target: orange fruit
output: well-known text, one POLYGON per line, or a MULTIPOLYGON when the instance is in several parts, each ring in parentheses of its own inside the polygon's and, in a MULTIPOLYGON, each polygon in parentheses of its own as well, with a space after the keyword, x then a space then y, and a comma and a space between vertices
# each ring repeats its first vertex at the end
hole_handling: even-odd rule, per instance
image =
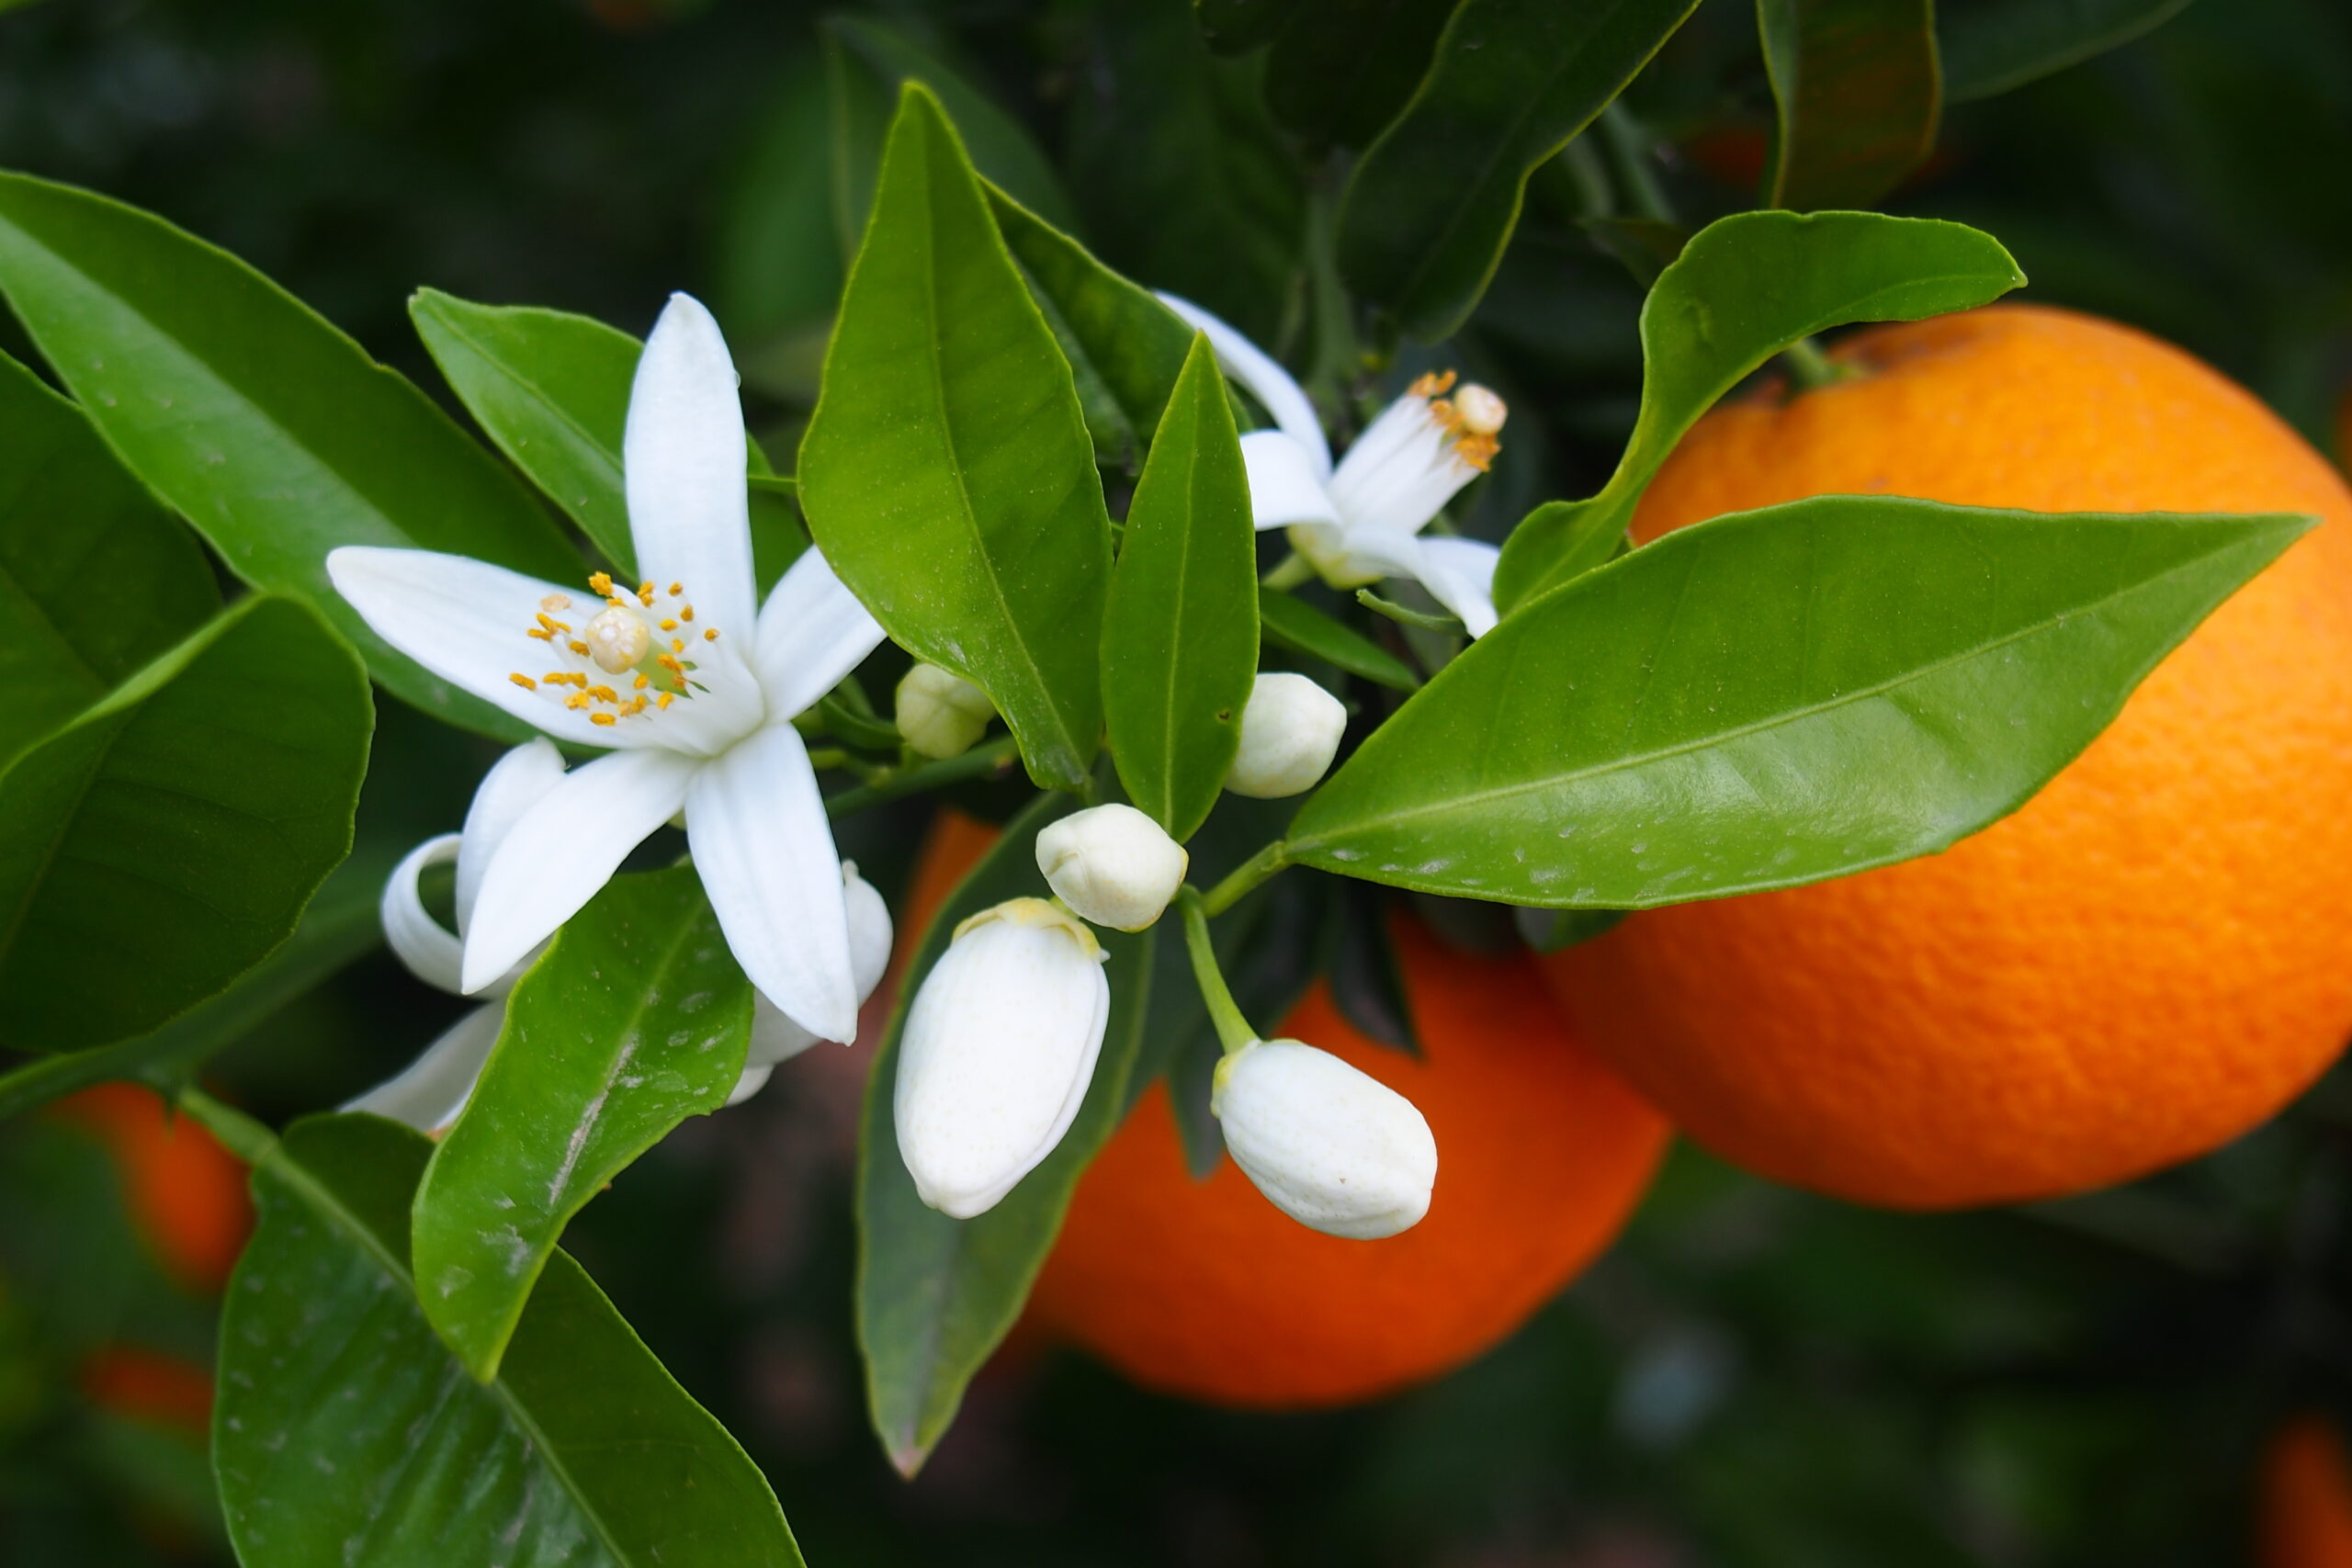
POLYGON ((116 1162, 133 1224, 175 1280, 191 1289, 211 1293, 222 1287, 252 1228, 253 1217, 244 1166, 207 1131, 188 1119, 174 1117, 155 1092, 130 1083, 107 1083, 76 1093, 51 1107, 51 1113, 90 1131, 107 1146, 116 1162))
POLYGON ((1049 1337, 1084 1347, 1143 1385, 1214 1403, 1266 1409, 1326 1405, 1368 1398, 1447 1371, 1500 1340, 1611 1243, 1649 1181, 1668 1136, 1667 1123, 1578 1044, 1525 957, 1496 960, 1450 953, 1417 927, 1400 922, 1396 934, 1424 1058, 1377 1044, 1351 1029, 1319 985, 1275 1032, 1326 1048, 1409 1097, 1428 1120, 1440 1151, 1430 1213, 1416 1227, 1385 1241, 1344 1240, 1308 1230, 1277 1211, 1227 1158, 1205 1182, 1190 1178, 1166 1089, 1154 1086, 1088 1169, 1030 1302, 1033 1322, 1049 1337))
POLYGON ((2259 1558, 2262 1568, 2352 1568, 2352 1472, 2341 1435, 2324 1418, 2309 1415, 2288 1423, 2275 1434, 2263 1457, 2257 1507, 2259 1558))
POLYGON ((165 1353, 127 1343, 103 1347, 82 1362, 78 1380, 84 1394, 96 1406, 137 1421, 171 1427, 200 1437, 208 1433, 215 1391, 209 1369, 165 1353))
POLYGON ((2105 733, 2020 811, 1940 853, 1826 884, 1637 913, 1601 939, 1547 959, 1544 970, 1597 1050, 1700 1143, 1765 1175, 1863 1201, 1923 1209, 2024 1199, 2109 1184, 2209 1150, 2261 1121, 2312 1081, 2352 1032, 2352 495, 2322 457, 2250 395, 2191 356, 2124 326, 2046 308, 2002 307, 1855 333, 1832 355, 1862 374, 1786 400, 1771 388, 1716 410, 1686 438, 1644 499, 1634 530, 1644 540, 1700 519, 1823 492, 1882 492, 2041 511, 2294 511, 2325 519, 2163 660, 2105 733))

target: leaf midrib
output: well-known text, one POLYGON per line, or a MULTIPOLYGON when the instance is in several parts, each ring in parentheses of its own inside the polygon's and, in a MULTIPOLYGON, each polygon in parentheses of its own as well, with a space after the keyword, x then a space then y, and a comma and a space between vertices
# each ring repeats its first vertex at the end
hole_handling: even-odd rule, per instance
POLYGON ((2259 547, 2263 540, 2249 536, 2186 559, 2172 568, 1998 637, 1987 639, 1951 655, 1821 702, 1781 711, 1763 719, 1717 731, 1695 739, 1532 780, 1448 796, 1443 799, 1363 818, 1339 831, 1293 840, 1294 851, 1310 850, 1349 837, 1410 820, 1552 789, 1690 754, 1881 695, 2010 645, 2041 635, 2068 620, 2094 615, 2109 606, 2166 584, 2181 575, 2238 550, 2259 547))

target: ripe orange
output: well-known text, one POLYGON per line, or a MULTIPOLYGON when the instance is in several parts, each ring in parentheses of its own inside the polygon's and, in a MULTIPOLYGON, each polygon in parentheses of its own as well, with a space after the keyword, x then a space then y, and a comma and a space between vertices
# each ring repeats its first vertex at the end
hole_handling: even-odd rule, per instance
POLYGON ((83 1361, 77 1381, 91 1404, 119 1416, 202 1437, 209 1431, 215 1388, 209 1369, 168 1354, 128 1343, 102 1347, 83 1361))
POLYGON ((51 1113, 93 1132, 114 1156, 133 1224, 173 1277, 191 1289, 209 1292, 221 1289, 250 1232, 253 1219, 244 1166, 201 1126, 185 1118, 174 1118, 154 1091, 127 1082, 96 1086, 56 1103, 51 1113))
POLYGON ((2320 457, 2251 396, 2192 357, 2131 329, 2050 308, 2002 307, 1855 334, 1834 354, 1861 375, 1785 400, 1773 389, 1715 411, 1686 439, 1645 497, 1634 530, 1643 540, 1705 517, 1822 492, 1883 492, 2038 510, 2298 511, 2326 520, 2213 615, 2149 676, 2111 728, 2019 812, 1939 854, 1826 884, 1643 913, 1544 967, 1597 1049, 1697 1140, 1754 1170, 1860 1201, 1920 1209, 2023 1199, 2111 1183, 2211 1149, 2262 1120, 2315 1078, 2352 1034, 2352 495, 2320 457))
POLYGON ((2341 1436, 2325 1419, 2312 1415, 2291 1421, 2276 1432, 2264 1455, 2257 1505, 2259 1559, 2262 1568, 2352 1568, 2352 1471, 2341 1436))
POLYGON ((1429 1216, 1398 1237, 1367 1243, 1319 1235, 1281 1214, 1227 1158, 1204 1183, 1189 1177, 1165 1089, 1153 1088, 1082 1178, 1060 1238, 1032 1294, 1033 1321, 1049 1336, 1087 1348, 1143 1385, 1219 1404, 1264 1408, 1327 1405, 1367 1398, 1447 1371, 1500 1340, 1612 1241, 1649 1179, 1668 1134, 1665 1122, 1579 1046, 1524 957, 1498 960, 1449 953, 1416 927, 1399 924, 1397 941, 1425 1059, 1379 1045, 1349 1027, 1319 985, 1277 1031, 1331 1051, 1412 1099, 1439 1144, 1439 1175, 1429 1216))

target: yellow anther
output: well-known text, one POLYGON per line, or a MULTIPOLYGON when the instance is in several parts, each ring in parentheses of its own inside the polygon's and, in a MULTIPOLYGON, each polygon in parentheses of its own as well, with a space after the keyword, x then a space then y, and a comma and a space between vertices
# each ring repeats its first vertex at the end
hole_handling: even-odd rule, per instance
POLYGON ((659 624, 660 629, 665 632, 673 632, 676 630, 679 622, 673 618, 664 618, 659 624))
POLYGON ((633 684, 633 690, 643 691, 650 683, 650 677, 640 672, 635 678, 633 684))
POLYGON ((683 639, 673 638, 671 644, 673 653, 682 652, 685 645, 683 639))
POLYGON ((576 694, 565 699, 565 708, 571 710, 577 710, 587 706, 590 699, 584 694, 576 694))
POLYGON ((666 710, 673 701, 674 694, 664 692, 659 697, 656 704, 657 710, 666 710))
POLYGON ((600 684, 588 688, 588 694, 602 702, 608 704, 616 704, 619 700, 617 694, 613 688, 600 684))
POLYGON ((679 660, 671 654, 665 653, 658 656, 657 661, 660 666, 683 679, 684 669, 679 660))
POLYGON ((716 642, 719 635, 717 628, 706 628, 703 634, 705 640, 716 642))
POLYGON ((616 723, 616 719, 613 715, 603 713, 596 713, 589 715, 591 723, 605 726, 610 726, 616 723))
POLYGON ((682 607, 679 619, 690 622, 694 620, 695 615, 694 607, 690 603, 682 607))
POLYGON ((1491 435, 1465 434, 1455 443, 1455 452, 1458 458, 1472 468, 1482 472, 1487 471, 1499 448, 1499 443, 1491 435))
POLYGON ((590 648, 587 643, 575 639, 567 644, 570 650, 575 654, 584 657, 590 653, 590 648))
POLYGON ((637 595, 641 604, 650 608, 653 602, 655 592, 654 585, 650 581, 640 584, 637 592, 637 595))
POLYGON ((674 581, 668 587, 668 594, 673 597, 681 595, 683 592, 683 583, 674 581))
POLYGON ((1456 379, 1456 372, 1450 370, 1425 374, 1416 379, 1408 389, 1410 395, 1425 399, 1434 399, 1442 396, 1451 389, 1456 379))
POLYGON ((519 672, 510 674, 510 682, 526 691, 536 690, 537 682, 528 676, 519 672))
POLYGON ((642 711, 647 705, 646 698, 641 695, 632 697, 620 706, 619 712, 623 716, 633 716, 642 711))
POLYGON ((526 629, 526 636, 538 640, 552 642, 553 638, 553 634, 546 629, 537 626, 526 629))
POLYGON ((561 611, 571 607, 572 602, 569 596, 561 593, 552 593, 543 597, 540 603, 541 610, 548 612, 561 611))
POLYGON ((551 632, 569 632, 571 628, 568 624, 555 620, 543 611, 537 615, 539 626, 551 632))
POLYGON ((614 592, 613 581, 608 573, 599 571, 593 574, 588 580, 589 586, 598 596, 609 598, 614 592))

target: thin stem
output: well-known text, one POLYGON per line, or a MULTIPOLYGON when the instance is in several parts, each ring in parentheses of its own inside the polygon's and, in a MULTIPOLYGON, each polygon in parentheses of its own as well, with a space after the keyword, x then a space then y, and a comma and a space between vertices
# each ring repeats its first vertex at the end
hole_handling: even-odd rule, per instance
POLYGON ((1206 916, 1213 917, 1223 914, 1250 892, 1286 866, 1286 842, 1278 840, 1265 847, 1201 897, 1206 916))
POLYGON ((1852 374, 1851 369, 1830 361, 1812 337, 1799 339, 1782 351, 1781 356, 1796 388, 1801 390, 1817 389, 1847 378, 1852 374))
POLYGON ((274 1148, 277 1138, 265 1124, 224 1104, 192 1086, 182 1089, 177 1099, 177 1107, 208 1130, 248 1165, 258 1164, 274 1148))
POLYGON ((826 798, 827 815, 838 818, 896 798, 990 773, 1008 765, 1018 759, 1017 741, 1007 735, 956 757, 899 770, 889 770, 874 782, 846 789, 826 798))
POLYGON ((1658 222, 1677 223, 1676 214, 1647 162, 1652 143, 1647 132, 1619 102, 1612 102, 1601 112, 1600 122, 1620 185, 1638 216, 1658 222))
POLYGON ((1304 584, 1313 577, 1313 568, 1306 558, 1293 551, 1262 576, 1261 581, 1262 588, 1285 592, 1304 584))
POLYGON ((1368 588, 1358 589, 1355 596, 1360 604, 1388 619, 1402 625, 1440 634, 1461 635, 1465 629, 1463 621, 1451 615, 1424 613, 1384 598, 1368 588))
POLYGON ((1220 971, 1210 938, 1204 899, 1198 889, 1187 885, 1179 893, 1187 946, 1198 987, 1226 1055, 1231 1055, 1256 1043, 1259 1037, 1240 1012, 1220 971))

